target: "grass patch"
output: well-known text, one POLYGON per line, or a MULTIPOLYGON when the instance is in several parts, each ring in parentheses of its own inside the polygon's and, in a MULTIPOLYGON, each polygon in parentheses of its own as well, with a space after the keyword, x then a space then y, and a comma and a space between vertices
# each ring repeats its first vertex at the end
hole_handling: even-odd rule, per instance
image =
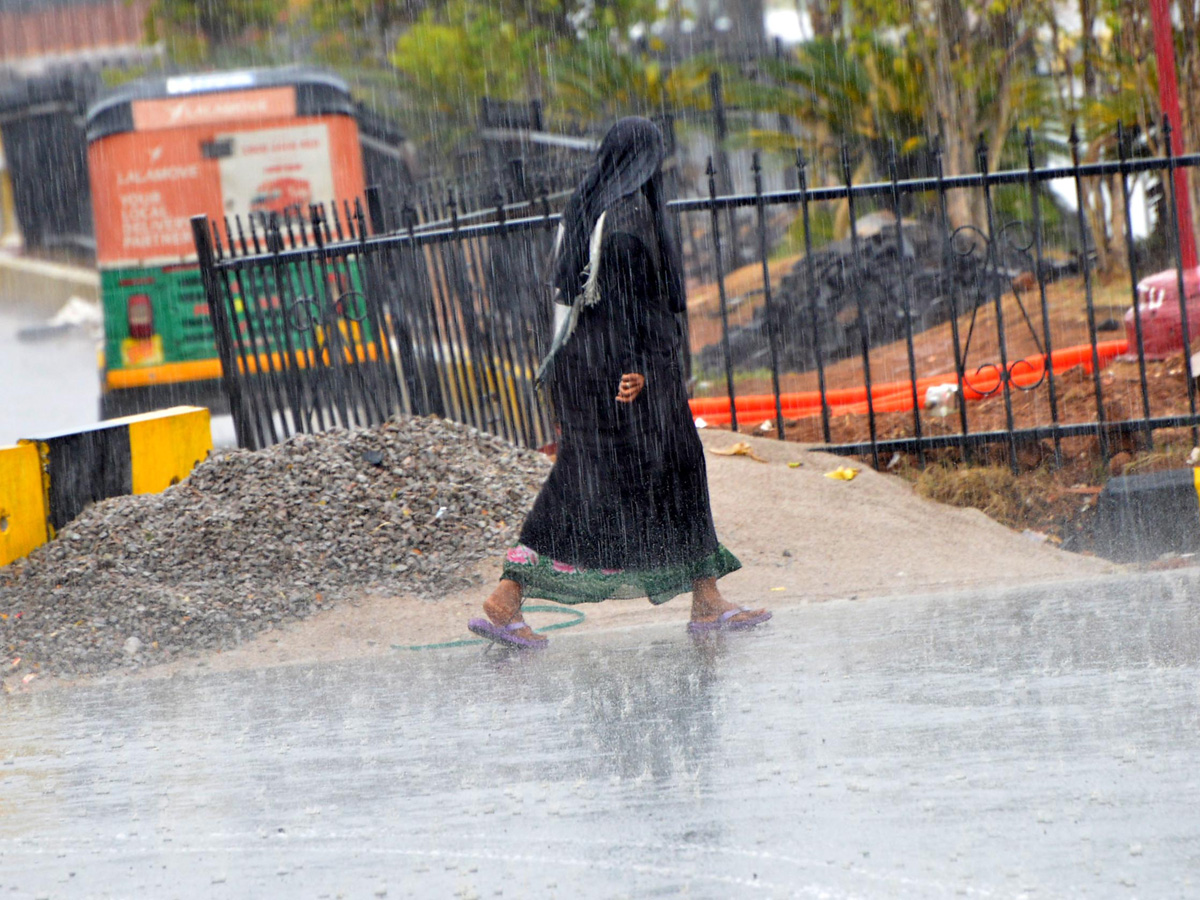
POLYGON ((1094 445, 1081 452, 1066 453, 1063 468, 1056 468, 1046 455, 1035 465, 1025 465, 1015 475, 1006 461, 965 465, 948 458, 929 462, 923 470, 909 457, 896 472, 911 483, 917 495, 952 506, 975 508, 1009 528, 1043 534, 1051 541, 1081 552, 1090 551, 1090 519, 1096 507, 1096 498, 1110 477, 1185 468, 1192 466, 1190 435, 1181 429, 1176 434, 1159 434, 1160 442, 1153 450, 1116 453, 1105 466, 1094 445))
POLYGON ((1014 475, 1010 468, 996 465, 962 467, 939 463, 926 466, 924 470, 911 469, 910 478, 918 495, 951 506, 976 508, 1005 525, 1015 528, 1026 527, 1026 501, 1028 493, 1024 483, 1030 477, 1014 475))

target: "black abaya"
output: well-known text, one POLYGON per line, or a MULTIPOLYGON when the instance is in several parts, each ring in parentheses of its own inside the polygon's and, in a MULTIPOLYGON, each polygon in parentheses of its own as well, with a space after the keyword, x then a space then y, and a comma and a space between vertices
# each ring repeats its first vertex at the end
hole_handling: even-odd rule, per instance
POLYGON ((681 361, 682 339, 662 267, 664 263, 654 206, 641 188, 607 208, 599 261, 599 303, 583 308, 574 332, 556 359, 551 393, 561 428, 557 461, 522 528, 519 547, 510 553, 504 576, 522 583, 526 595, 572 602, 615 596, 649 595, 658 602, 690 588, 693 578, 724 575, 739 564, 717 541, 710 509, 703 450, 688 406, 681 361), (615 400, 622 374, 644 374, 645 388, 631 404, 615 400), (596 575, 586 587, 579 575, 596 575))

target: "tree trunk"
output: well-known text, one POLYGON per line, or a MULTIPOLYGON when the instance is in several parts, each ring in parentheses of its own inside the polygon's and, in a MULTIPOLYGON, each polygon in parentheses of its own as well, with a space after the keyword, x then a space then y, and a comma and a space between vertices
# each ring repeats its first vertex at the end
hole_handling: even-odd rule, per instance
MULTIPOLYGON (((1106 218, 1103 213, 1103 197, 1098 180, 1084 183, 1087 222, 1096 256, 1095 269, 1101 273, 1107 273, 1110 269, 1111 263, 1107 238, 1106 218)), ((1085 254, 1087 251, 1087 235, 1082 235, 1081 239, 1085 254)))
POLYGON ((831 23, 832 17, 828 13, 822 2, 814 2, 814 0, 797 0, 797 13, 802 16, 807 12, 814 39, 832 38, 832 27, 831 23))
POLYGON ((1095 26, 1093 0, 1080 0, 1082 75, 1084 99, 1088 101, 1096 97, 1096 76, 1094 58, 1094 37, 1093 33, 1095 26))
MULTIPOLYGON (((968 27, 962 6, 955 0, 936 0, 935 19, 938 35, 934 61, 932 93, 942 140, 945 174, 950 178, 976 171, 974 160, 974 135, 976 118, 973 99, 960 91, 951 63, 965 51, 964 40, 968 27)), ((978 205, 971 192, 956 189, 947 195, 947 211, 950 227, 954 229, 970 224, 981 225, 977 212, 978 205)))
POLYGON ((1110 266, 1124 268, 1128 263, 1128 242, 1125 227, 1125 218, 1126 208, 1120 175, 1114 175, 1107 179, 1110 198, 1110 216, 1108 245, 1110 266))

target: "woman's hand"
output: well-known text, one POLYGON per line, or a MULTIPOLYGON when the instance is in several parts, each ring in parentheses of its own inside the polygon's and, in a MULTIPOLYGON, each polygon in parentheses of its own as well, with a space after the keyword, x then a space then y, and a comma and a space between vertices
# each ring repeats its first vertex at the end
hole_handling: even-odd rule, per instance
POLYGON ((619 402, 626 403, 631 403, 640 395, 645 385, 645 377, 637 373, 626 373, 621 376, 618 393, 615 399, 619 402))

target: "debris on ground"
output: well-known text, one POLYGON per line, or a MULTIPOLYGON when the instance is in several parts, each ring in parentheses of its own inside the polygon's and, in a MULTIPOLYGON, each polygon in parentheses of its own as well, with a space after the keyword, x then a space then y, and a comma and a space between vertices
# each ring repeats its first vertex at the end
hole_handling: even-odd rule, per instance
POLYGON ((846 481, 851 481, 858 475, 860 470, 857 468, 843 465, 839 465, 835 470, 825 473, 825 477, 835 480, 846 481))
POLYGON ((768 461, 756 453, 748 442, 737 442, 727 448, 711 449, 709 452, 715 455, 728 456, 746 456, 758 462, 766 463, 768 461))
POLYGON ((435 597, 466 585, 473 564, 510 546, 551 464, 542 454, 520 449, 476 429, 435 418, 404 418, 374 428, 301 435, 258 452, 236 450, 218 453, 199 465, 187 480, 159 494, 117 497, 91 505, 50 542, 0 571, 0 652, 19 661, 10 680, 32 673, 72 676, 158 663, 194 650, 231 648, 255 634, 374 589, 435 597))

